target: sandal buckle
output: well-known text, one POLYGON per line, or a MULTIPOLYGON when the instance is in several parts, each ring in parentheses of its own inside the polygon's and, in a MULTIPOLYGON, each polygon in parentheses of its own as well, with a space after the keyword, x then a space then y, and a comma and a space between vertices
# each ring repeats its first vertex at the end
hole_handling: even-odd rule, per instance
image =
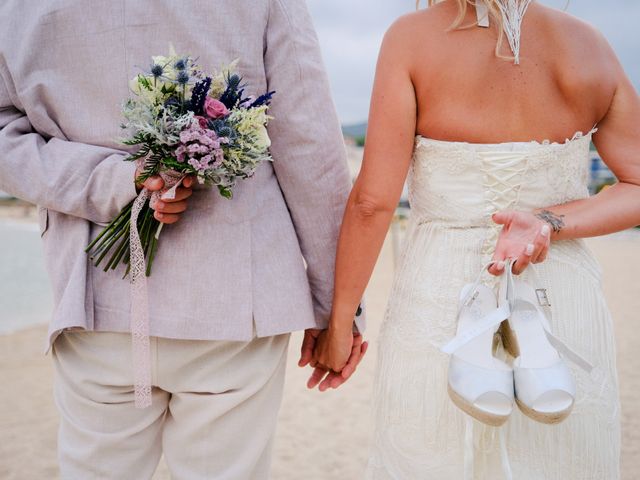
POLYGON ((535 290, 538 300, 539 305, 543 307, 550 307, 551 305, 548 297, 547 290, 548 289, 542 288, 535 290))

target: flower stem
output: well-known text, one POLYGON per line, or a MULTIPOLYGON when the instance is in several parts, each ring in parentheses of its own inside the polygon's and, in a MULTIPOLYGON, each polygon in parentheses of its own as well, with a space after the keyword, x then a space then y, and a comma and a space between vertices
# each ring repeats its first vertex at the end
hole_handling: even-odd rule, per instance
POLYGON ((104 258, 109 252, 112 246, 122 237, 124 233, 127 229, 123 228, 118 231, 115 235, 111 236, 105 245, 102 249, 100 254, 98 258, 95 262, 96 267, 101 263, 104 258))
POLYGON ((92 259, 102 253, 105 248, 109 248, 110 242, 114 235, 118 235, 123 228, 127 228, 130 223, 130 218, 129 214, 120 217, 117 223, 113 223, 113 227, 107 227, 101 236, 108 232, 109 234, 103 238, 97 245, 93 247, 93 251, 91 253, 91 257, 92 259))
POLYGON ((130 228, 128 224, 123 231, 123 235, 121 240, 114 253, 107 264, 104 269, 105 272, 111 269, 115 269, 117 266, 125 251, 128 246, 130 240, 129 235, 130 228))
POLYGON ((131 210, 133 205, 133 201, 128 204, 112 222, 106 227, 104 229, 85 249, 85 253, 89 253, 93 248, 107 233, 116 228, 123 218, 129 218, 131 210))

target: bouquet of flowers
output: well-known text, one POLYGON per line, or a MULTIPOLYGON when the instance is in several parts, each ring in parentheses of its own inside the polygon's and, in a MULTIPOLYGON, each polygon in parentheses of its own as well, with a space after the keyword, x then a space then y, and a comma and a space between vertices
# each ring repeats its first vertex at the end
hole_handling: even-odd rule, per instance
POLYGON ((237 179, 251 178, 260 162, 272 160, 269 153, 270 141, 266 127, 270 118, 267 113, 273 91, 255 98, 244 95, 246 86, 236 70, 237 60, 217 73, 206 75, 192 57, 177 55, 172 51, 169 56, 153 56, 149 71, 138 75, 129 84, 135 96, 124 103, 123 112, 126 121, 122 126, 131 135, 122 141, 125 145, 140 147, 125 160, 135 161, 139 164, 137 183, 141 184, 151 176, 160 175, 165 182, 165 191, 151 193, 143 189, 139 196, 126 207, 120 213, 86 249, 96 266, 105 261, 104 270, 115 269, 121 262, 127 265, 125 276, 130 272, 132 249, 139 246, 146 261, 145 274, 149 277, 163 224, 154 219, 153 203, 160 198, 173 198, 176 189, 187 175, 194 175, 199 183, 216 187, 222 196, 231 199, 237 179))

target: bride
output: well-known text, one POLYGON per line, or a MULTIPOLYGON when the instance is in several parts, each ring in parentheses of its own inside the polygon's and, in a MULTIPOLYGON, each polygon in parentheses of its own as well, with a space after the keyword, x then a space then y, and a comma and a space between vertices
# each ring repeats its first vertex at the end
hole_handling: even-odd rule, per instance
POLYGON ((407 176, 412 209, 406 240, 381 334, 375 395, 376 422, 373 448, 367 470, 367 479, 423 479, 614 480, 619 478, 620 423, 613 326, 602 292, 600 269, 582 238, 612 233, 640 224, 640 100, 607 42, 594 28, 569 15, 528 0, 446 0, 397 20, 387 33, 379 57, 363 166, 347 206, 339 246, 331 328, 320 336, 314 359, 323 367, 350 375, 354 367, 346 364, 353 345, 352 320, 373 269, 407 176), (587 194, 589 148, 592 141, 620 182, 592 198, 587 194))

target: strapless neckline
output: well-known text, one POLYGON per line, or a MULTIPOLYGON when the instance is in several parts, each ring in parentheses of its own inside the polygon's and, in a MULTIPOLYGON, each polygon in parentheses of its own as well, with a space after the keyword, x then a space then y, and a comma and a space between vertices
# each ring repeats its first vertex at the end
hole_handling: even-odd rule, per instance
POLYGON ((442 146, 450 146, 453 148, 506 148, 510 149, 516 147, 542 147, 546 146, 557 147, 561 147, 566 146, 578 141, 583 141, 587 138, 590 142, 593 135, 599 129, 595 127, 586 133, 578 131, 570 138, 566 138, 564 142, 553 142, 547 139, 541 141, 535 140, 525 141, 489 143, 478 143, 459 141, 451 141, 435 139, 420 135, 416 135, 416 144, 422 143, 431 144, 442 146))

